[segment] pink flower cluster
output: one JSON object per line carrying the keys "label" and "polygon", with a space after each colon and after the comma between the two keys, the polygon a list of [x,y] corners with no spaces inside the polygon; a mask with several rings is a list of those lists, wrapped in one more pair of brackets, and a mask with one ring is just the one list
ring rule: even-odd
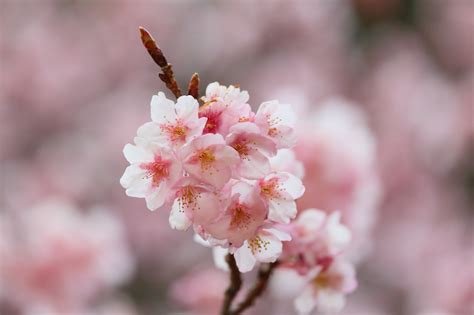
{"label": "pink flower cluster", "polygon": [[227,252],[233,253],[240,271],[245,272],[252,270],[257,262],[274,262],[280,256],[283,246],[281,242],[291,240],[290,235],[279,227],[287,224],[296,217],[297,211],[295,200],[302,196],[305,189],[300,179],[292,174],[281,170],[281,163],[291,164],[287,157],[295,157],[287,152],[296,142],[295,129],[296,117],[290,105],[272,101],[262,103],[255,114],[248,103],[249,94],[232,85],[227,87],[215,82],[207,87],[205,96],[198,101],[190,96],[181,96],[174,103],[161,92],[153,97],[151,103],[151,121],[139,128],[133,144],[126,144],[123,154],[130,163],[120,181],[128,196],[144,198],[150,211],[163,207],[171,208],[169,220],[172,229],[185,230],[192,226],[199,238],[209,245],[222,248]]}
{"label": "pink flower cluster", "polygon": [[296,271],[294,277],[305,283],[295,301],[295,308],[301,314],[308,314],[314,309],[324,313],[338,312],[344,307],[346,294],[352,292],[356,286],[354,266],[343,256],[351,241],[351,231],[340,222],[340,212],[335,212],[328,214],[318,209],[308,209],[303,212],[287,227],[293,240],[285,244],[280,260],[283,267],[288,267]]}

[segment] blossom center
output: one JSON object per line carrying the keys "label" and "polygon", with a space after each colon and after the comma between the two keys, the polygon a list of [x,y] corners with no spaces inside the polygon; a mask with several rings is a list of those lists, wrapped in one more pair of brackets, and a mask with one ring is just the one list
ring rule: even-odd
{"label": "blossom center", "polygon": [[197,199],[199,195],[199,194],[193,186],[189,185],[182,187],[180,191],[180,195],[178,201],[182,209],[183,208],[191,208],[193,211],[195,207],[196,209],[197,203]]}
{"label": "blossom center", "polygon": [[232,219],[229,225],[233,228],[243,229],[247,228],[249,224],[252,220],[251,216],[245,211],[245,207],[243,205],[237,204],[232,211]]}
{"label": "blossom center", "polygon": [[152,179],[153,186],[157,186],[164,180],[169,177],[169,161],[166,161],[162,160],[160,156],[156,156],[158,157],[155,157],[155,161],[150,163],[143,163],[141,166],[142,169],[146,170],[146,174],[145,176]]}
{"label": "blossom center", "polygon": [[324,272],[323,273],[319,273],[312,281],[314,285],[318,288],[325,288],[329,286],[331,280],[328,274]]}
{"label": "blossom center", "polygon": [[212,133],[217,133],[220,123],[220,118],[221,112],[218,112],[213,110],[209,110],[203,113],[199,113],[199,117],[206,117],[207,119],[205,126],[203,130],[203,134]]}
{"label": "blossom center", "polygon": [[250,151],[250,149],[248,145],[248,141],[244,139],[241,140],[233,144],[232,145],[233,148],[238,152],[241,157],[241,158],[246,157],[249,155]]}
{"label": "blossom center", "polygon": [[260,253],[267,250],[270,243],[268,240],[263,240],[260,236],[256,236],[255,238],[248,240],[248,246],[254,255],[255,254],[258,252]]}
{"label": "blossom center", "polygon": [[205,170],[210,168],[211,166],[216,160],[215,156],[212,150],[210,149],[203,149],[205,150],[201,150],[197,155],[197,159],[199,160],[201,167],[201,168]]}
{"label": "blossom center", "polygon": [[280,191],[278,190],[281,190],[278,179],[277,178],[273,178],[267,181],[262,181],[260,184],[260,189],[262,194],[266,197],[270,199],[272,198],[276,198],[280,197]]}
{"label": "blossom center", "polygon": [[165,131],[173,142],[178,141],[183,141],[185,140],[188,129],[188,128],[181,123],[179,123],[175,125],[162,125],[161,128],[164,132]]}

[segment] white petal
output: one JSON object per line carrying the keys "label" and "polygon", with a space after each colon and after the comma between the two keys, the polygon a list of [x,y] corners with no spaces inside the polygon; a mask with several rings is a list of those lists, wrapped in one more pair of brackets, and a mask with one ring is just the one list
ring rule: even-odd
{"label": "white petal", "polygon": [[191,140],[197,137],[197,136],[201,136],[204,128],[206,124],[207,120],[206,116],[201,118],[200,117],[197,121],[189,131],[187,136],[189,141],[190,140]]}
{"label": "white petal", "polygon": [[199,105],[196,99],[195,100],[192,96],[186,95],[187,96],[182,96],[177,99],[176,107],[176,111],[177,115],[182,121],[184,123],[186,123],[193,120],[197,120],[198,118],[198,111]]}
{"label": "white petal", "polygon": [[243,273],[248,272],[252,270],[256,263],[256,259],[248,246],[247,242],[245,242],[242,246],[235,251],[234,255],[239,271]]}
{"label": "white petal", "polygon": [[211,247],[211,246],[208,241],[204,240],[199,234],[194,234],[193,240],[197,243],[203,246],[207,247]]}
{"label": "white petal", "polygon": [[308,285],[303,290],[299,296],[295,299],[294,304],[298,314],[309,314],[313,310],[317,303],[316,299],[316,295],[317,293],[312,286]]}
{"label": "white petal", "polygon": [[328,230],[328,234],[330,241],[336,249],[341,250],[349,244],[351,240],[351,231],[344,225],[340,223],[340,212],[335,212],[330,215],[327,222]]}
{"label": "white petal", "polygon": [[169,189],[167,188],[166,184],[162,183],[157,187],[153,187],[151,192],[145,196],[146,200],[147,208],[150,210],[155,210],[161,207],[165,203],[168,196],[166,195],[169,193]]}
{"label": "white petal", "polygon": [[175,106],[174,102],[166,98],[163,92],[159,92],[158,95],[153,95],[151,103],[151,117],[153,121],[160,124],[169,123],[175,122],[176,120]]}
{"label": "white petal", "polygon": [[315,231],[321,228],[321,226],[325,223],[326,217],[326,213],[322,211],[317,209],[312,208],[304,211],[297,217],[298,224],[303,226],[309,231]]}
{"label": "white petal", "polygon": [[274,235],[281,241],[289,241],[292,239],[290,234],[286,232],[279,230],[275,228],[265,228],[265,231],[267,231]]}
{"label": "white petal", "polygon": [[345,303],[345,299],[344,295],[336,291],[328,289],[318,291],[317,302],[317,309],[322,313],[336,313],[341,311],[344,307]]}
{"label": "white petal", "polygon": [[132,164],[136,163],[149,161],[153,159],[153,153],[145,150],[144,148],[130,144],[126,144],[123,149],[123,153],[128,162]]}
{"label": "white petal", "polygon": [[291,200],[291,201],[284,200],[280,199],[271,199],[269,202],[269,211],[268,218],[273,221],[286,224],[290,223],[290,219],[294,219],[297,213],[297,209],[296,202]]}
{"label": "white petal", "polygon": [[150,140],[156,140],[160,138],[165,138],[166,136],[161,130],[158,124],[154,122],[147,122],[138,128],[137,133],[138,137]]}
{"label": "white petal", "polygon": [[144,178],[146,171],[141,168],[138,165],[134,164],[129,166],[125,169],[125,171],[120,180],[120,184],[125,188],[129,188],[135,182]]}
{"label": "white petal", "polygon": [[224,138],[219,134],[206,134],[202,136],[195,139],[192,143],[193,148],[196,149],[200,149],[205,148],[212,145],[219,144],[225,144]]}
{"label": "white petal", "polygon": [[206,96],[209,98],[217,95],[219,90],[220,85],[219,82],[213,82],[208,85],[206,89]]}
{"label": "white petal", "polygon": [[300,198],[303,194],[305,190],[305,188],[301,180],[297,177],[290,173],[284,172],[284,177],[286,177],[286,180],[281,183],[281,184],[287,193],[294,199]]}
{"label": "white petal", "polygon": [[240,176],[250,179],[257,179],[262,178],[269,174],[271,170],[269,159],[259,152],[255,151],[247,156],[246,158],[241,159],[240,165],[238,167],[238,172]]}
{"label": "white petal", "polygon": [[277,237],[272,234],[268,233],[263,234],[259,233],[260,241],[265,243],[265,245],[255,251],[254,254],[256,258],[259,262],[269,263],[270,262],[275,262],[281,254],[282,250],[282,243]]}
{"label": "white petal", "polygon": [[171,227],[171,228],[179,230],[187,230],[192,223],[190,219],[187,216],[184,209],[181,206],[181,204],[178,199],[175,199],[174,203],[173,203],[169,218],[169,223]]}
{"label": "white petal", "polygon": [[213,259],[216,267],[225,271],[228,271],[229,269],[228,265],[226,261],[226,257],[229,252],[229,250],[228,249],[217,246],[218,247],[213,247]]}

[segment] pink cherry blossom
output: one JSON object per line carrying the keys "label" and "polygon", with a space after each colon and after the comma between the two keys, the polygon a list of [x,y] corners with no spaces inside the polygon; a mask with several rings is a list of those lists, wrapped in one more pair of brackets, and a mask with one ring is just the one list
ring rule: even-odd
{"label": "pink cherry blossom", "polygon": [[197,138],[192,141],[181,150],[179,154],[183,162],[183,167],[190,175],[203,182],[211,185],[217,188],[222,188],[228,182],[232,175],[233,169],[240,161],[238,153],[231,147],[226,144],[224,138],[218,134],[207,134]]}
{"label": "pink cherry blossom", "polygon": [[247,102],[249,98],[247,91],[240,91],[240,88],[231,85],[228,87],[220,85],[217,81],[208,85],[206,89],[206,96],[202,97],[204,103],[199,110],[199,117],[206,117],[207,121],[204,129],[204,133],[220,133],[225,136],[228,132],[230,127],[242,120],[246,121],[251,115],[251,110],[250,106]]}
{"label": "pink cherry blossom", "polygon": [[351,234],[348,228],[340,223],[340,212],[335,212],[329,215],[322,211],[315,209],[308,209],[301,213],[295,221],[291,223],[289,228],[292,238],[292,242],[287,243],[284,249],[282,260],[288,265],[298,270],[301,274],[305,274],[312,268],[318,265],[327,265],[336,256],[346,249],[351,239]]}
{"label": "pink cherry blossom", "polygon": [[223,192],[214,190],[212,186],[203,184],[191,177],[183,177],[177,184],[176,198],[173,203],[169,219],[171,227],[178,230],[187,230],[193,223],[195,226],[195,230],[201,232],[202,232],[201,225],[207,224],[219,216],[221,210],[225,205],[225,197]]}
{"label": "pink cherry blossom", "polygon": [[294,146],[296,142],[295,126],[296,124],[296,116],[290,105],[286,104],[282,104],[275,100],[262,103],[257,112],[254,119],[255,123],[261,128],[262,132],[272,139],[274,141],[278,148],[290,148]]}
{"label": "pink cherry blossom", "polygon": [[339,312],[345,306],[345,295],[353,291],[357,285],[354,268],[351,263],[337,259],[327,268],[317,267],[306,276],[307,284],[295,301],[295,307],[299,314],[309,314],[314,308],[323,313],[332,313]]}
{"label": "pink cherry blossom", "polygon": [[290,241],[291,237],[288,233],[274,228],[264,228],[266,227],[260,229],[255,236],[245,241],[242,246],[234,251],[237,266],[241,272],[247,272],[252,270],[257,262],[266,263],[275,262],[282,252],[283,245],[281,241]]}
{"label": "pink cherry blossom", "polygon": [[302,196],[305,190],[305,188],[300,179],[290,173],[282,172],[277,173],[272,173],[264,178],[259,180],[258,183],[260,190],[260,195],[266,202],[269,206],[269,213],[268,218],[276,222],[288,224],[290,220],[295,218],[297,213],[297,209],[295,200]]}
{"label": "pink cherry blossom", "polygon": [[260,197],[257,189],[253,186],[247,183],[240,181],[232,185],[230,202],[218,219],[204,227],[204,228],[211,237],[218,240],[225,240],[229,246],[237,248],[242,246],[245,241],[254,237],[257,231],[263,224],[268,212],[266,205]]}
{"label": "pink cherry blossom", "polygon": [[237,175],[249,179],[255,179],[263,177],[270,173],[271,169],[269,157],[276,155],[276,148],[274,143],[269,139],[260,133],[259,129],[255,124],[248,122],[243,122],[235,125],[231,128],[231,132],[226,139],[226,143],[237,151],[240,157],[240,164],[237,166],[236,171]]}
{"label": "pink cherry blossom", "polygon": [[175,103],[167,98],[163,92],[159,92],[158,95],[153,95],[151,103],[151,115],[152,121],[145,124],[139,128],[137,134],[141,137],[174,147],[180,146],[186,143],[195,137],[201,135],[207,118],[198,118],[198,111],[199,105],[196,99],[190,96],[180,96]]}
{"label": "pink cherry blossom", "polygon": [[126,189],[126,194],[131,197],[141,198],[145,198],[147,206],[150,210],[154,210],[160,207],[168,201],[173,193],[173,186],[182,174],[182,169],[173,152],[166,148],[159,146],[154,142],[150,142],[140,138],[135,138],[136,145],[128,144],[124,147],[123,153],[131,165],[127,167],[123,175],[120,180],[121,185]]}

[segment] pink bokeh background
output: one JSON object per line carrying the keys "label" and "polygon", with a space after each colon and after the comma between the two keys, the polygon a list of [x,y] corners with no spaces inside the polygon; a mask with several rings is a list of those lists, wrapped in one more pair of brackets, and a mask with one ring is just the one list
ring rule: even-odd
{"label": "pink bokeh background", "polygon": [[[139,42],[138,25],[150,30],[173,65],[178,80],[184,88],[193,72],[201,74],[201,96],[207,83],[238,84],[250,93],[250,103],[255,107],[267,98],[292,103],[300,116],[296,154],[304,165],[306,195],[298,202],[301,208],[317,207],[329,212],[340,210],[355,239],[350,255],[357,264],[358,290],[349,296],[343,315],[474,314],[474,122],[474,2],[470,0],[406,0],[224,1],[104,0],[100,1],[0,0],[0,134],[1,180],[0,225],[0,315],[60,315],[217,314],[227,281],[226,275],[213,267],[210,250],[193,243],[191,234],[170,230],[166,211],[147,211],[143,200],[127,198],[118,181],[127,164],[121,148],[132,139],[137,127],[148,120],[150,96],[165,88],[158,78],[158,69]],[[292,315],[292,284],[286,274],[278,274],[267,293],[248,314]]]}

